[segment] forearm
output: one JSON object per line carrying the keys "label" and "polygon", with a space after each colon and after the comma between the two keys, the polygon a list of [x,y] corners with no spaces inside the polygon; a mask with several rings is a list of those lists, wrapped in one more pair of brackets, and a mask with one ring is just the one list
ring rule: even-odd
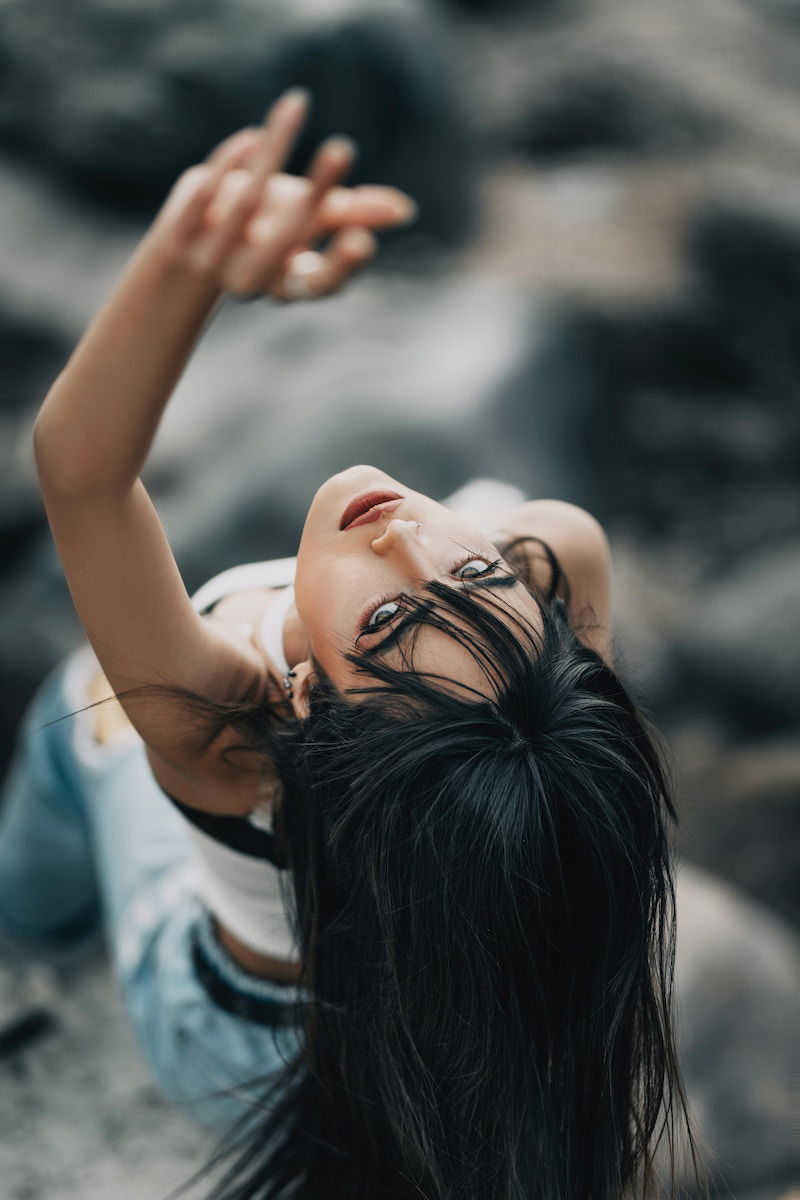
{"label": "forearm", "polygon": [[124,493],[131,489],[142,469],[167,402],[220,295],[218,286],[168,261],[149,237],[144,237],[113,292],[88,329],[48,393],[38,417],[35,430],[36,459],[43,485],[69,494]]}

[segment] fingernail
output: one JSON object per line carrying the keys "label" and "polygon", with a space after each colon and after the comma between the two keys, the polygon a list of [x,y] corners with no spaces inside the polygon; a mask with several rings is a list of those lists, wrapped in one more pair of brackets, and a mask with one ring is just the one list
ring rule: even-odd
{"label": "fingernail", "polygon": [[326,148],[330,150],[334,150],[340,153],[345,153],[354,158],[358,150],[355,141],[350,137],[346,135],[334,135],[326,140]]}
{"label": "fingernail", "polygon": [[409,223],[417,218],[419,212],[419,208],[416,202],[411,198],[407,196],[402,196],[397,199],[395,203],[395,211],[399,220],[405,223]]}
{"label": "fingernail", "polygon": [[264,120],[269,121],[276,114],[279,120],[294,119],[299,115],[305,115],[312,99],[310,91],[303,87],[298,86],[287,90],[281,94],[277,98],[267,109]]}
{"label": "fingernail", "polygon": [[284,93],[283,99],[286,103],[290,101],[294,104],[300,104],[307,106],[311,100],[311,93],[306,87],[298,86],[290,89]]}
{"label": "fingernail", "polygon": [[375,247],[375,240],[371,234],[367,231],[362,229],[353,229],[348,232],[347,239],[347,250],[351,253],[359,257],[371,254]]}

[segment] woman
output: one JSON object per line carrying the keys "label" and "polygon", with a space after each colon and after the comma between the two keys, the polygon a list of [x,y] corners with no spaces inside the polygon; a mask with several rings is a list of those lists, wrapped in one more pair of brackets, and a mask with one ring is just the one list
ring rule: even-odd
{"label": "woman", "polygon": [[[353,149],[343,138],[324,142],[304,179],[279,174],[305,116],[306,96],[296,90],[278,100],[262,129],[241,131],[179,180],[118,285],[53,386],[36,423],[35,446],[43,497],[70,588],[96,659],[82,651],[48,681],[35,701],[9,782],[0,831],[0,923],[6,948],[62,960],[81,953],[103,917],[128,1007],[145,1051],[166,1092],[206,1125],[226,1133],[235,1160],[214,1194],[227,1197],[618,1197],[650,1188],[654,1134],[672,1125],[683,1104],[670,1029],[672,887],[665,824],[674,814],[656,751],[611,666],[608,547],[600,526],[580,509],[550,501],[484,506],[473,487],[446,508],[371,467],[353,467],[323,484],[311,504],[296,559],[233,569],[189,598],[139,475],[165,405],[204,323],[223,291],[296,300],[330,294],[372,256],[375,229],[409,219],[412,203],[391,189],[343,189]],[[101,708],[81,713],[75,726],[56,718],[106,693],[101,669],[125,711],[122,722]],[[324,233],[334,234],[324,255],[308,248]]]}

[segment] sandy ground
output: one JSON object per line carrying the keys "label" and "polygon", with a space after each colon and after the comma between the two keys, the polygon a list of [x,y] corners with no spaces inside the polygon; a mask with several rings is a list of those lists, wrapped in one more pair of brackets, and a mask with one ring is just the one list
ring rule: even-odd
{"label": "sandy ground", "polygon": [[[0,1013],[47,1012],[53,1024],[20,1051],[0,1058],[0,1194],[4,1200],[159,1200],[188,1179],[211,1145],[210,1140],[163,1100],[137,1049],[104,954],[98,953],[81,966],[59,974],[42,967],[0,967]],[[201,1195],[196,1189],[186,1194],[192,1200]]]}

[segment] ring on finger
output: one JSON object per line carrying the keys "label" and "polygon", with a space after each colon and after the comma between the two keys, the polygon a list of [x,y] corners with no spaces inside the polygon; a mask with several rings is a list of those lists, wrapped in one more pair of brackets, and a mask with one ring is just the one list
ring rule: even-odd
{"label": "ring on finger", "polygon": [[324,262],[323,256],[317,252],[309,250],[300,253],[294,257],[284,277],[283,284],[283,289],[286,300],[295,301],[315,298],[317,294],[314,290],[311,283],[311,277],[318,272]]}

